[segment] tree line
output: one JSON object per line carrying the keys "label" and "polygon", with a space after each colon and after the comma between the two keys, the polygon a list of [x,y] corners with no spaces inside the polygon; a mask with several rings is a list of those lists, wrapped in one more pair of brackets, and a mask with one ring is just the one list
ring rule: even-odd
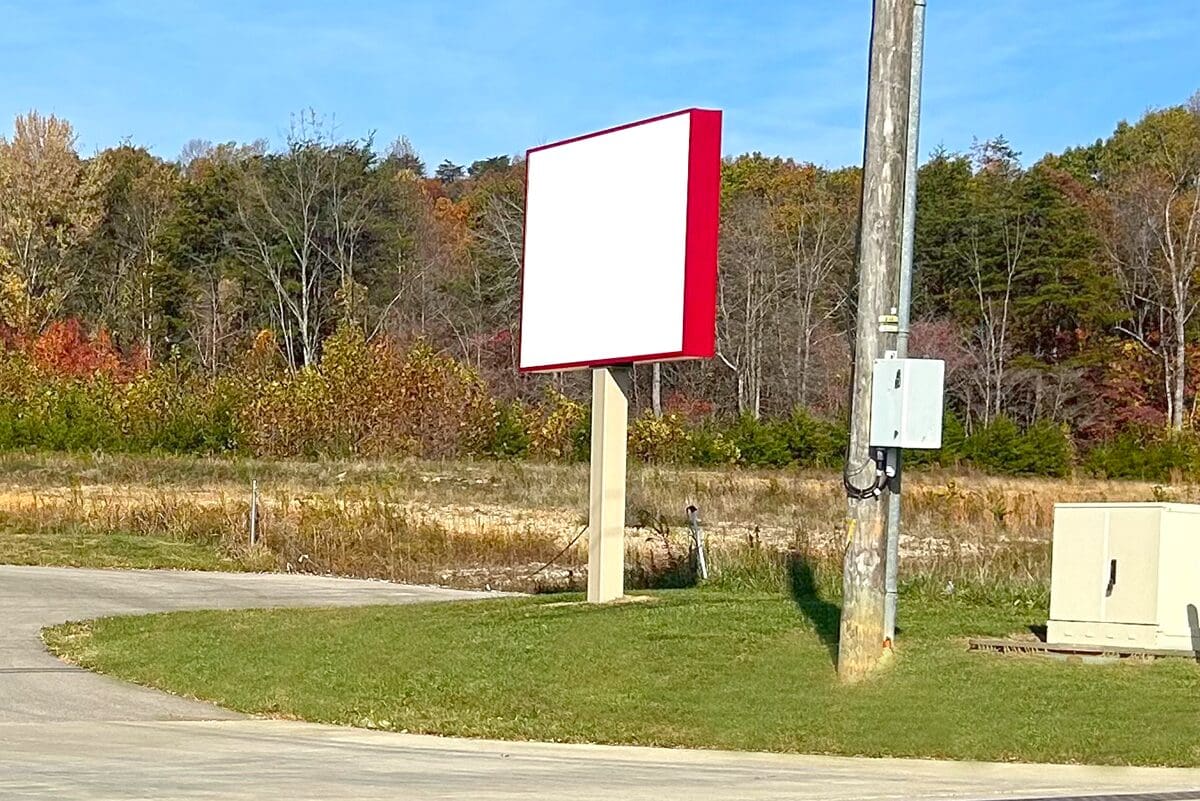
{"label": "tree line", "polygon": [[[16,117],[11,136],[0,138],[0,339],[10,354],[28,350],[63,320],[77,321],[131,364],[158,365],[214,378],[236,371],[268,331],[282,377],[315,370],[328,340],[341,330],[404,348],[420,342],[480,375],[491,393],[502,400],[543,398],[547,385],[568,397],[585,398],[587,383],[578,373],[523,378],[515,370],[522,238],[524,162],[501,156],[429,168],[405,138],[382,147],[373,137],[342,139],[328,120],[311,111],[296,115],[282,144],[191,142],[171,161],[129,142],[84,156],[69,121],[33,112]],[[1078,443],[1105,442],[1125,430],[1178,431],[1200,422],[1200,99],[1119,123],[1109,137],[1025,164],[1003,137],[977,142],[965,153],[936,149],[919,170],[912,353],[946,359],[949,403],[966,436],[1004,419],[1020,428],[1057,424]],[[828,169],[798,159],[749,154],[724,159],[717,359],[637,368],[634,405],[657,414],[783,420],[798,410],[833,421],[846,414],[855,287],[854,261],[860,186],[859,168]]]}

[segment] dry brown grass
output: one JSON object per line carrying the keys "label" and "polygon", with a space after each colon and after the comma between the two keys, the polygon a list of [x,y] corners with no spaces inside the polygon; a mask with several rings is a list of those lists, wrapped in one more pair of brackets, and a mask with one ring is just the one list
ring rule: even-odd
{"label": "dry brown grass", "polygon": [[[233,555],[247,548],[250,478],[261,484],[261,540],[279,568],[460,585],[526,588],[537,582],[575,582],[586,556],[582,540],[560,557],[553,569],[530,576],[578,534],[586,519],[587,466],[481,462],[273,462],[105,456],[11,455],[0,457],[0,516],[43,527],[70,526],[216,544]],[[837,553],[843,533],[844,497],[837,474],[807,471],[707,470],[633,466],[629,487],[631,561],[646,583],[676,567],[687,551],[683,509],[692,502],[700,507],[706,533],[718,554],[751,548],[829,556]],[[906,528],[901,547],[910,564],[946,569],[1009,570],[1036,578],[1045,569],[1054,503],[1081,501],[1200,500],[1200,487],[1127,482],[998,478],[965,473],[914,473],[905,483]]]}

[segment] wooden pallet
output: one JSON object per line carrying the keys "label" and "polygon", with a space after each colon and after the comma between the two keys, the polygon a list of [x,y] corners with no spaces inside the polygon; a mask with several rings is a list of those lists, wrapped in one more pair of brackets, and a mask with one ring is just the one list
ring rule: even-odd
{"label": "wooden pallet", "polygon": [[1140,648],[1109,645],[1086,646],[1078,645],[1053,645],[1037,640],[1016,640],[1006,639],[976,638],[969,640],[969,650],[1009,654],[1033,654],[1059,658],[1071,661],[1107,661],[1123,659],[1144,660],[1152,660],[1164,658],[1183,658],[1200,660],[1200,653],[1191,651]]}

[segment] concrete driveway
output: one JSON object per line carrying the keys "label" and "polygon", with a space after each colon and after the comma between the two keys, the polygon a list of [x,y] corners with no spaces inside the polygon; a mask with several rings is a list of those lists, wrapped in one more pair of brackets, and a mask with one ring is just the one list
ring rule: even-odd
{"label": "concrete driveway", "polygon": [[213,720],[239,717],[208,704],[196,703],[79,670],[64,664],[45,650],[38,635],[42,628],[69,620],[176,610],[286,606],[336,606],[484,598],[488,594],[376,582],[303,575],[134,570],[130,571],[0,566],[0,723],[25,723],[39,721]]}
{"label": "concrete driveway", "polygon": [[307,576],[0,567],[0,799],[139,799],[174,800],[287,798],[291,801],[394,799],[526,799],[543,798],[713,801],[731,799],[964,799],[1102,797],[1200,800],[1200,770],[1131,769],[1070,766],[995,765],[908,760],[875,760],[598,746],[494,742],[397,734],[243,717],[210,706],[131,686],[66,666],[45,652],[38,636],[39,628],[71,619],[178,609],[402,603],[479,597],[483,594]]}

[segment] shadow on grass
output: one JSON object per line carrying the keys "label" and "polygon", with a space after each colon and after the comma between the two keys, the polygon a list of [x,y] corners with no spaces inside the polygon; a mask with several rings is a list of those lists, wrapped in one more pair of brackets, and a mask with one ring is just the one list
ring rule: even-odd
{"label": "shadow on grass", "polygon": [[[697,555],[694,549],[687,551],[668,549],[664,555],[651,551],[630,560],[625,566],[624,587],[627,591],[641,590],[687,589],[697,586],[699,579]],[[551,577],[533,576],[524,590],[532,594],[547,594],[587,591],[586,572],[571,569],[565,574]]]}
{"label": "shadow on grass", "polygon": [[840,619],[840,607],[836,604],[824,599],[817,583],[814,570],[810,562],[800,555],[793,553],[788,562],[789,589],[793,600],[800,611],[810,622],[821,641],[826,647],[835,666],[837,661]]}

